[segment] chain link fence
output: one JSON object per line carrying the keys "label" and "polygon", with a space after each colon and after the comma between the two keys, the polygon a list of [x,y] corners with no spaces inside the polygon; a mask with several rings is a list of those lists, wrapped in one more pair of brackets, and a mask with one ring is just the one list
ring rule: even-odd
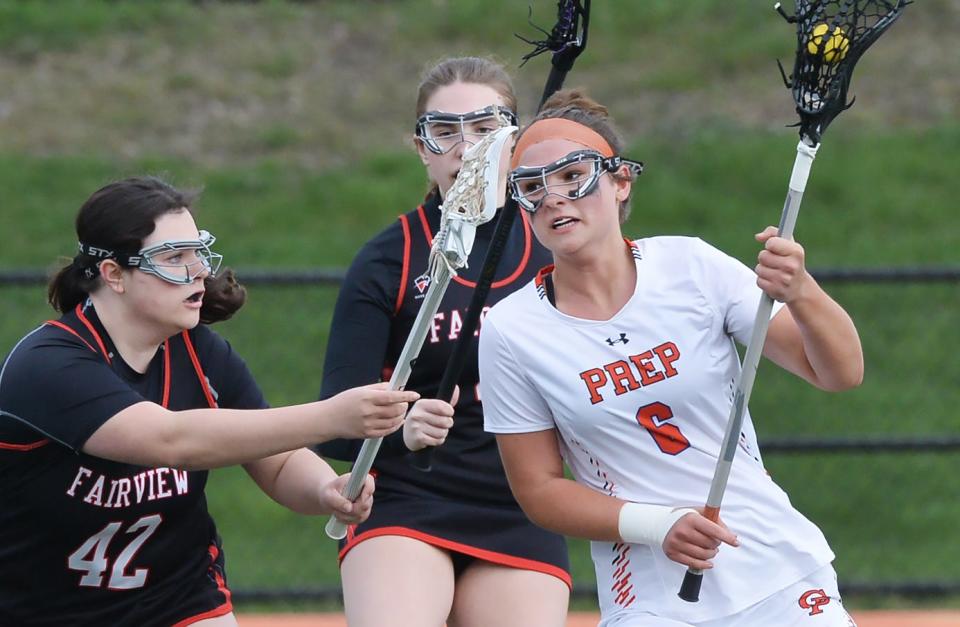
{"label": "chain link fence", "polygon": [[[823,529],[834,550],[841,588],[848,598],[905,598],[909,603],[931,597],[934,603],[960,595],[960,542],[955,528],[960,516],[960,363],[960,268],[902,268],[873,270],[831,269],[813,271],[828,291],[848,310],[860,329],[866,361],[866,378],[861,388],[838,394],[825,394],[764,362],[761,366],[750,404],[768,471],[790,495],[795,506]],[[207,497],[224,539],[230,584],[238,601],[287,608],[304,604],[335,607],[340,603],[336,544],[323,534],[324,519],[295,515],[270,502],[238,468],[213,471]],[[272,404],[314,401],[319,389],[326,338],[342,270],[271,271],[250,269],[237,272],[249,289],[248,303],[236,318],[217,326],[245,359]],[[0,338],[3,354],[27,331],[54,314],[43,301],[43,272],[14,270],[0,273],[0,290],[9,313],[0,322]],[[587,604],[594,598],[593,571],[586,542],[570,541],[576,598]]]}

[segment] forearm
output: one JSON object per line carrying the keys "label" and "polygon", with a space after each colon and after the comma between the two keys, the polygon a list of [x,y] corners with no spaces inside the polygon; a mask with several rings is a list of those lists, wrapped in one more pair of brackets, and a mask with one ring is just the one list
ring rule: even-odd
{"label": "forearm", "polygon": [[860,385],[863,377],[863,355],[859,336],[851,318],[816,282],[811,280],[811,286],[803,296],[787,304],[799,331],[803,352],[813,374],[813,383],[823,389],[833,391],[846,389]]}
{"label": "forearm", "polygon": [[257,461],[244,465],[248,472],[263,491],[279,504],[298,513],[310,515],[324,515],[332,513],[321,499],[321,488],[335,479],[338,475],[324,460],[308,449],[299,449],[288,454]]}
{"label": "forearm", "polygon": [[325,400],[317,403],[258,410],[200,409],[170,413],[169,446],[170,453],[179,458],[181,468],[213,468],[232,465],[306,447],[336,437]]}
{"label": "forearm", "polygon": [[526,515],[537,525],[563,535],[599,541],[610,541],[617,542],[621,540],[618,529],[618,522],[620,510],[626,501],[610,496],[605,495],[569,479],[558,477],[543,482],[528,491],[515,491],[515,495]]}
{"label": "forearm", "polygon": [[245,410],[218,408],[169,411],[154,403],[141,402],[124,409],[111,418],[93,433],[82,448],[85,453],[106,459],[145,466],[159,467],[163,466],[186,469],[207,469],[232,465],[268,457],[278,453],[297,449],[334,437],[330,401],[270,409]]}

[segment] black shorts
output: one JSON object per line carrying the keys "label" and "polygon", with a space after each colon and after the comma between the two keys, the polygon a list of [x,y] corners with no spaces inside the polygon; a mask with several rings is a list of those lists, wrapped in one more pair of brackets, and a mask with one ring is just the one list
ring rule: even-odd
{"label": "black shorts", "polygon": [[465,502],[441,498],[382,493],[378,489],[370,517],[362,524],[349,527],[345,540],[341,542],[340,560],[359,543],[371,538],[383,536],[398,536],[409,537],[449,551],[453,557],[457,574],[475,560],[553,575],[572,587],[566,542],[564,537],[536,526],[516,507]]}
{"label": "black shorts", "polygon": [[228,614],[232,609],[231,592],[227,586],[223,551],[216,545],[211,545],[208,550],[211,561],[209,568],[206,574],[190,593],[171,609],[175,609],[181,616],[172,627],[184,627],[198,621]]}

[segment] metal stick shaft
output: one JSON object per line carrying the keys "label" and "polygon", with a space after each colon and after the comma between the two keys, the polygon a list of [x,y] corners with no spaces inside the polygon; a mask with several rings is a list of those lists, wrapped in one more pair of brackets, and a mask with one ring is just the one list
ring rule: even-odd
{"label": "metal stick shaft", "polygon": [[[720,508],[739,441],[739,437],[755,379],[769,324],[774,299],[764,293],[761,297],[756,314],[753,329],[742,364],[724,438],[706,502],[705,515],[716,523],[719,518]],[[811,146],[801,140],[798,144],[796,156],[777,234],[785,238],[792,238],[806,184],[819,144]],[[694,582],[691,578],[701,578],[703,570],[690,568],[687,572],[679,595],[685,600],[696,601],[699,595],[699,581]]]}
{"label": "metal stick shaft", "polygon": [[[389,390],[400,390],[404,389],[431,325],[434,317],[451,279],[451,274],[446,264],[441,264],[436,276],[432,280],[397,362],[389,383]],[[372,466],[383,439],[383,437],[365,439],[351,471],[351,477],[341,493],[353,502],[361,493],[365,478]],[[327,535],[334,539],[342,539],[346,534],[346,525],[331,515],[325,529]]]}

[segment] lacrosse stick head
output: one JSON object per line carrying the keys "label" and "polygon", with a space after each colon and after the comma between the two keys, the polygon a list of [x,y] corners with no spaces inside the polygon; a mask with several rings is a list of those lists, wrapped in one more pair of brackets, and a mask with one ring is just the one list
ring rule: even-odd
{"label": "lacrosse stick head", "polygon": [[795,16],[787,16],[777,2],[775,9],[789,22],[796,24],[797,46],[793,71],[789,77],[782,71],[785,83],[791,91],[800,119],[799,125],[801,138],[812,147],[819,144],[821,135],[836,116],[854,103],[846,99],[854,67],[864,53],[893,23],[912,0],[796,0]]}
{"label": "lacrosse stick head", "polygon": [[492,219],[505,196],[506,176],[509,163],[509,142],[518,130],[517,126],[507,125],[489,134],[465,152],[460,170],[455,180],[447,192],[441,207],[441,224],[431,250],[431,273],[435,270],[438,262],[444,264],[452,274],[467,265],[467,260],[472,249],[476,227]]}
{"label": "lacrosse stick head", "polygon": [[515,36],[525,42],[534,46],[534,50],[524,56],[521,66],[531,59],[548,51],[553,53],[553,64],[564,71],[569,71],[578,55],[582,52],[586,45],[589,23],[590,0],[558,0],[557,20],[553,28],[549,32],[529,22],[532,26],[543,34],[545,38],[541,40],[532,40],[515,33]]}

